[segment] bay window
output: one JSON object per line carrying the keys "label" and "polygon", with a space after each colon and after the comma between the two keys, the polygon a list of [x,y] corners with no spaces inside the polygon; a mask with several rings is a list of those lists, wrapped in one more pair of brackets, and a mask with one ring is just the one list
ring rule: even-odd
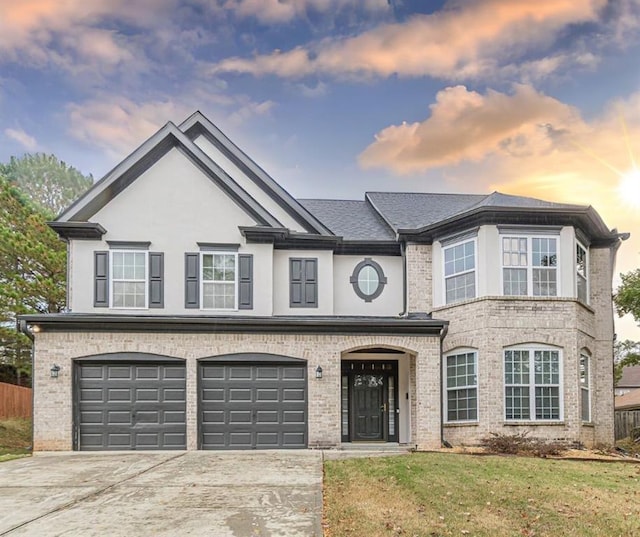
{"label": "bay window", "polygon": [[475,269],[476,265],[475,256],[476,245],[475,240],[470,240],[450,246],[444,248],[445,300],[447,304],[456,302],[476,297],[476,276]]}
{"label": "bay window", "polygon": [[504,296],[558,296],[558,278],[557,269],[558,261],[557,238],[553,237],[503,236],[502,241],[503,291]]}

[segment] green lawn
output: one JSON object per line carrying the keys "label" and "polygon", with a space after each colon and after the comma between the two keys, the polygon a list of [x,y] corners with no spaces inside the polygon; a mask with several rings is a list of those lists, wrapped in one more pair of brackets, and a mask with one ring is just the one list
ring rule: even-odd
{"label": "green lawn", "polygon": [[28,455],[32,444],[32,436],[31,420],[25,419],[9,419],[5,420],[0,420],[0,462]]}
{"label": "green lawn", "polygon": [[432,453],[417,453],[408,456],[332,461],[325,462],[325,530],[328,537],[353,536],[359,537],[396,536],[414,537],[473,536],[577,537],[640,536],[640,464],[591,462],[527,458],[511,456],[480,456]]}

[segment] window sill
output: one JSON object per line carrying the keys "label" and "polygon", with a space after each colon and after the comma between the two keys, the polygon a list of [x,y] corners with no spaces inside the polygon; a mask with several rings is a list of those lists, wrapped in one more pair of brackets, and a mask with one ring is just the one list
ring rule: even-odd
{"label": "window sill", "polygon": [[595,311],[591,306],[581,301],[574,297],[554,296],[556,297],[539,297],[524,295],[519,296],[487,295],[446,304],[440,304],[433,307],[432,312],[441,311],[486,300],[491,301],[496,301],[515,302],[519,301],[534,302],[545,302],[549,303],[554,302],[571,302],[579,305],[589,312],[594,313]]}
{"label": "window sill", "polygon": [[477,421],[467,421],[465,422],[446,422],[442,425],[446,428],[471,427],[475,427],[479,426],[479,422]]}
{"label": "window sill", "polygon": [[591,421],[589,422],[582,422],[581,425],[582,427],[593,428],[595,427],[595,423]]}
{"label": "window sill", "polygon": [[566,422],[562,421],[546,421],[541,420],[537,421],[503,421],[503,426],[517,426],[515,427],[524,426],[566,426]]}

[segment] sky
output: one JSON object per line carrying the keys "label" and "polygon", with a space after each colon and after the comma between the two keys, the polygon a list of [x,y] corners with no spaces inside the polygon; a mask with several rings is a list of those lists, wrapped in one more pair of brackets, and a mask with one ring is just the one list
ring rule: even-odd
{"label": "sky", "polygon": [[[609,227],[632,233],[619,251],[616,273],[640,267],[640,75],[640,0],[0,0],[0,163],[26,152],[48,152],[98,179],[169,120],[177,124],[199,109],[296,198],[362,199],[365,191],[398,191],[488,193],[492,191],[595,206]],[[617,323],[618,337],[640,340],[640,330],[629,317]]]}

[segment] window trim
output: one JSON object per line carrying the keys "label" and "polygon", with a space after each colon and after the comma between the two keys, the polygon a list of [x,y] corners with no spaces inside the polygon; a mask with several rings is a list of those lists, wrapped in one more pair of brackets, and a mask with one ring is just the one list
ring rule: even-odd
{"label": "window trim", "polygon": [[[238,251],[220,250],[201,250],[199,253],[199,281],[200,309],[206,311],[210,311],[231,312],[238,311],[238,284],[239,280],[238,267]],[[209,308],[204,306],[204,286],[205,282],[204,277],[204,255],[209,255],[213,256],[218,255],[229,255],[233,256],[235,260],[234,289],[234,308]],[[206,283],[221,283],[214,280],[207,280]]]}
{"label": "window trim", "polygon": [[[364,260],[359,262],[355,267],[349,280],[357,296],[366,302],[371,302],[381,295],[387,282],[387,278],[384,274],[384,272],[380,264],[370,258],[365,258]],[[368,266],[372,267],[378,276],[378,285],[372,294],[366,294],[359,288],[359,276],[361,271]]]}
{"label": "window trim", "polygon": [[[562,296],[561,283],[561,257],[559,236],[554,233],[545,234],[539,233],[530,234],[524,233],[499,233],[500,278],[500,282],[501,296],[510,297],[529,297],[537,299],[554,298]],[[556,242],[556,263],[555,267],[556,273],[556,295],[533,295],[533,268],[545,268],[543,267],[534,267],[532,263],[533,259],[533,249],[532,247],[533,239],[554,239]],[[527,267],[513,267],[504,265],[504,250],[503,239],[510,239],[512,238],[519,239],[523,238],[527,240]],[[521,295],[505,294],[504,285],[504,270],[510,268],[526,268],[527,274],[527,294]]]}
{"label": "window trim", "polygon": [[[441,242],[441,248],[442,286],[442,300],[444,305],[453,305],[463,303],[464,301],[471,300],[478,298],[478,244],[477,235],[472,236],[463,236],[461,239],[454,242],[449,242],[445,245]],[[463,245],[471,241],[474,245],[474,266],[473,271],[469,270],[447,276],[446,273],[446,251],[457,246]],[[474,272],[474,281],[475,291],[474,296],[460,300],[449,302],[447,300],[447,289],[446,285],[447,279],[469,273]]]}
{"label": "window trim", "polygon": [[[444,410],[443,415],[445,425],[452,424],[452,425],[465,424],[475,424],[480,422],[480,401],[479,378],[479,370],[478,349],[472,348],[456,348],[444,354],[442,363],[443,385],[444,388],[442,405]],[[476,383],[475,385],[458,386],[454,388],[447,387],[448,373],[447,360],[450,357],[466,354],[474,354],[474,359]],[[476,388],[476,418],[463,420],[449,420],[448,415],[448,395],[449,391],[453,391],[472,388]]]}
{"label": "window trim", "polygon": [[[588,305],[590,301],[590,281],[589,274],[590,276],[589,263],[589,250],[580,240],[576,239],[575,242],[575,249],[574,249],[576,258],[575,261],[576,266],[575,275],[575,296],[577,300],[584,303]],[[584,277],[586,285],[586,299],[584,302],[580,299],[578,289],[578,284],[579,278],[582,278],[582,275],[578,273],[577,260],[577,249],[580,248],[585,252],[585,266],[586,276]]]}
{"label": "window trim", "polygon": [[[592,398],[592,358],[590,353],[586,349],[580,350],[579,361],[578,377],[579,389],[579,399],[580,417],[582,423],[593,423]],[[582,414],[582,397],[585,390],[588,396],[588,410],[589,412],[588,419],[585,420]],[[581,364],[583,357],[586,361],[587,367],[586,386],[582,384],[581,377]]]}
{"label": "window trim", "polygon": [[[149,284],[150,280],[149,275],[149,250],[121,248],[114,249],[109,249],[109,276],[108,280],[109,284],[109,309],[126,310],[145,310],[149,309]],[[119,282],[129,282],[142,283],[142,280],[120,279],[114,279],[113,253],[120,253],[124,254],[128,253],[139,254],[144,254],[145,261],[144,280],[145,306],[140,307],[114,306],[114,300],[115,287],[114,283]]]}
{"label": "window trim", "polygon": [[[560,347],[536,343],[529,344],[521,344],[504,347],[502,351],[503,417],[505,424],[516,424],[523,423],[535,425],[540,424],[555,424],[564,422],[564,372],[563,349]],[[550,419],[537,419],[535,416],[536,412],[535,399],[535,387],[556,386],[556,384],[541,384],[539,385],[535,383],[535,351],[554,351],[558,352],[558,375],[559,417]],[[530,418],[507,418],[507,386],[521,386],[512,384],[507,385],[506,380],[506,351],[522,351],[529,351],[529,408]]]}

